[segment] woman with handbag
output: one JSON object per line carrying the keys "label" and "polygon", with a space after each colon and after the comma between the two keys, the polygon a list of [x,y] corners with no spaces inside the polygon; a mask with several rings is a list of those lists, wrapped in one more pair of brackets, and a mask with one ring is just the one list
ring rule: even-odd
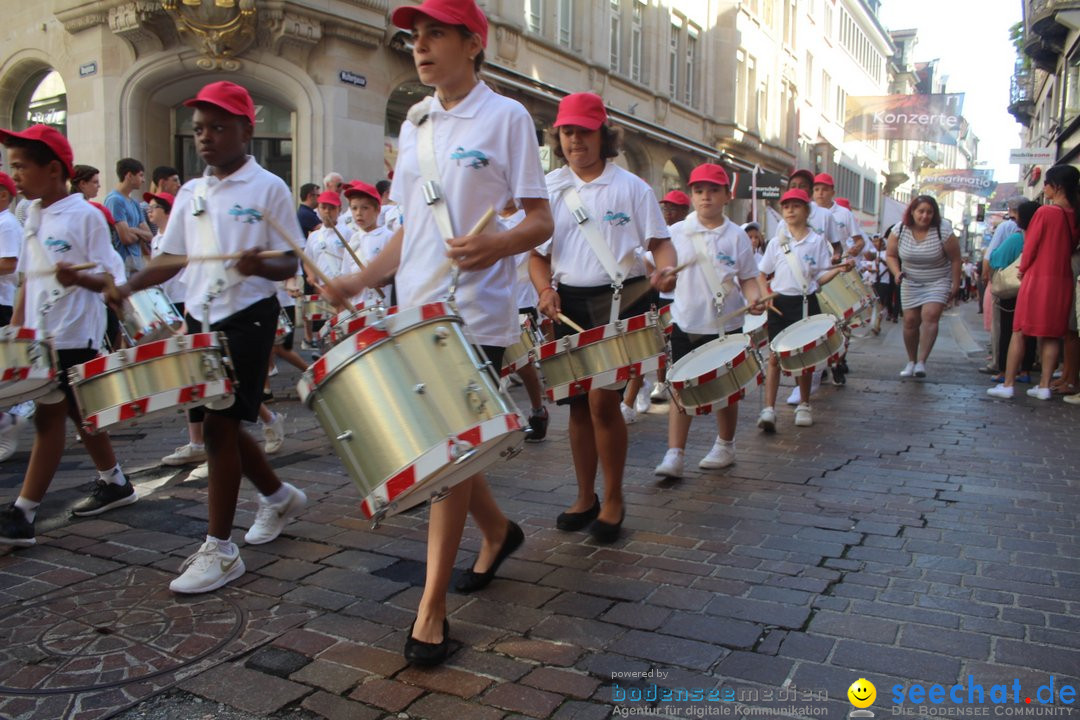
{"label": "woman with handbag", "polygon": [[1012,334],[1008,351],[1004,382],[986,390],[990,396],[1010,400],[1014,394],[1014,384],[1023,358],[1025,337],[1042,338],[1040,385],[1028,389],[1027,394],[1040,400],[1049,400],[1052,396],[1050,380],[1057,365],[1060,351],[1059,340],[1066,333],[1073,296],[1073,280],[1070,259],[1080,233],[1077,223],[1076,209],[1080,209],[1080,170],[1068,165],[1056,165],[1045,172],[1044,197],[1047,203],[1036,211],[1026,233],[1019,273],[1021,283],[1016,302]]}
{"label": "woman with handbag", "polygon": [[[1000,332],[998,338],[998,357],[1003,359],[1007,357],[1013,329],[1014,314],[1020,283],[1016,275],[1019,265],[1024,242],[1024,235],[1035,213],[1040,207],[1038,202],[1028,201],[1018,206],[1016,219],[1019,230],[1008,237],[988,255],[988,264],[994,272],[991,284],[991,292],[999,310],[1000,324]],[[1017,379],[1021,382],[1030,382],[1030,372],[1034,364],[1036,348],[1036,338],[1027,338],[1025,342],[1025,351],[1020,374]],[[1003,371],[992,379],[996,383],[1003,382],[1005,375]]]}

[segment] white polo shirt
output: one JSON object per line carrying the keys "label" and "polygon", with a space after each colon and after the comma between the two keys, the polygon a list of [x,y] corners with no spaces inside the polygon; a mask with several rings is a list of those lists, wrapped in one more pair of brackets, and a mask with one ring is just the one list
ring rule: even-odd
{"label": "white polo shirt", "polygon": [[[161,288],[172,302],[186,302],[186,285],[184,281],[184,277],[187,270],[186,268],[166,282],[161,284]],[[151,241],[151,258],[156,257],[162,253],[161,248],[164,236],[161,232],[158,232]]]}
{"label": "white polo shirt", "polygon": [[[706,229],[701,223],[695,211],[684,220],[672,226],[672,239],[681,265],[697,256],[694,235],[702,233],[709,258],[727,292],[721,314],[726,314],[747,304],[741,290],[740,281],[756,279],[759,272],[749,237],[739,226],[727,219],[718,228]],[[709,285],[700,261],[679,272],[672,305],[672,319],[684,332],[696,334],[718,334],[729,331],[736,331],[742,326],[743,318],[737,317],[729,320],[726,327],[720,328],[716,307],[713,301],[714,291]]]}
{"label": "white polo shirt", "polygon": [[[288,251],[293,250],[263,218],[264,214],[272,216],[299,246],[304,241],[289,189],[282,180],[260,166],[251,155],[241,168],[224,179],[213,178],[208,167],[205,176],[186,182],[177,195],[161,247],[163,253],[182,255],[200,255],[200,224],[204,221],[192,213],[193,192],[198,182],[208,181],[206,209],[218,248],[223,255],[251,249]],[[210,308],[210,323],[216,323],[276,293],[275,281],[256,276],[243,276],[230,271],[231,284],[215,299]],[[185,302],[187,313],[202,322],[202,309],[211,281],[210,262],[188,265],[184,278],[187,288]]]}
{"label": "white polo shirt", "polygon": [[28,208],[26,229],[36,235],[36,239],[29,237],[18,264],[18,271],[25,274],[24,326],[42,330],[40,312],[51,291],[58,288],[62,291],[44,320],[44,330],[53,337],[55,349],[99,349],[106,325],[106,308],[99,294],[81,287],[61,288],[52,271],[58,261],[74,265],[90,262],[98,263],[98,267],[87,272],[111,274],[118,283],[125,279],[123,262],[112,246],[109,230],[103,214],[80,194],[66,196],[43,210],[39,200],[33,201]]}
{"label": "white polo shirt", "polygon": [[[0,258],[20,258],[23,239],[23,227],[9,208],[0,213]],[[14,271],[5,275],[0,275],[0,305],[13,306],[17,287],[17,272]]]}
{"label": "white polo shirt", "polygon": [[592,222],[598,224],[620,267],[629,268],[626,278],[644,275],[644,266],[641,256],[653,238],[667,239],[671,236],[653,191],[643,180],[609,161],[602,174],[590,182],[583,181],[567,165],[546,175],[555,230],[552,238],[536,249],[538,253],[551,256],[554,284],[581,287],[608,285],[611,281],[566,204],[563,191],[571,186],[578,192]]}
{"label": "white polo shirt", "polygon": [[[352,235],[349,241],[349,245],[366,267],[380,253],[392,237],[393,233],[385,227],[377,227],[369,233],[359,230]],[[359,268],[349,253],[345,252],[338,272],[342,275],[358,272]],[[378,296],[374,289],[367,288],[360,294],[352,298],[353,304],[362,302],[368,304],[376,302]],[[389,284],[379,289],[384,293],[384,304],[389,304],[392,285]]]}
{"label": "white polo shirt", "polygon": [[856,244],[855,238],[863,236],[861,226],[857,218],[852,211],[834,202],[830,208],[825,208],[832,216],[838,234],[844,247],[848,249],[852,247]]}
{"label": "white polo shirt", "polygon": [[[802,240],[790,242],[790,251],[797,260],[808,283],[808,294],[814,294],[819,288],[818,277],[829,270],[832,263],[832,249],[822,236],[811,230]],[[792,270],[790,262],[784,257],[779,234],[767,244],[764,254],[759,261],[759,270],[766,275],[775,273],[770,285],[772,291],[784,295],[799,296],[803,294],[801,283]],[[779,233],[787,233],[786,225],[782,225]]]}
{"label": "white polo shirt", "polygon": [[[325,275],[331,278],[337,277],[341,273],[342,261],[347,255],[339,238],[332,228],[323,228],[310,233],[305,248],[305,253]],[[318,282],[316,277],[311,280]]]}
{"label": "white polo shirt", "polygon": [[[456,236],[468,232],[490,208],[502,208],[510,199],[547,198],[533,119],[519,102],[495,93],[481,81],[457,106],[445,111],[435,96],[426,122],[433,122],[435,152],[442,189]],[[406,119],[399,135],[399,152],[389,197],[401,207],[405,230],[400,263],[394,280],[399,304],[405,308],[447,298],[451,277],[444,244],[433,213],[426,205],[417,152],[417,127]],[[515,301],[515,258],[505,257],[484,270],[461,273],[456,294],[457,305],[477,343],[505,348],[520,338]]]}
{"label": "white polo shirt", "polygon": [[[840,232],[832,213],[810,201],[810,212],[807,222],[808,227],[815,233],[821,236],[831,245],[841,244],[842,240]],[[782,219],[778,224],[775,237],[780,235],[787,228]]]}

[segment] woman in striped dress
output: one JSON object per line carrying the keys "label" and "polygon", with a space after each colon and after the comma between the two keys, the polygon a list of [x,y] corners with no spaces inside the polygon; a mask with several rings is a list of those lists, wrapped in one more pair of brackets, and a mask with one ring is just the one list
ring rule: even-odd
{"label": "woman in striped dress", "polygon": [[956,297],[960,285],[961,258],[958,240],[942,219],[937,202],[931,196],[921,195],[912,200],[905,212],[903,221],[892,229],[887,239],[887,264],[894,277],[901,281],[901,302],[903,313],[903,338],[909,361],[900,373],[901,377],[926,377],[925,364],[936,340],[941,315],[947,305]]}

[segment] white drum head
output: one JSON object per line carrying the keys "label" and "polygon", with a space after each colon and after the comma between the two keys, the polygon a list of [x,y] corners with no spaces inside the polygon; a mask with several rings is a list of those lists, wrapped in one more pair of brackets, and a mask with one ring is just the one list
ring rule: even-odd
{"label": "white drum head", "polygon": [[762,327],[767,323],[767,315],[763,313],[759,315],[754,315],[747,313],[744,317],[744,322],[742,328],[743,333],[749,334]]}
{"label": "white drum head", "polygon": [[826,337],[830,330],[838,325],[835,318],[830,315],[821,314],[808,317],[793,324],[776,336],[772,343],[773,351],[782,352],[797,350],[816,340]]}
{"label": "white drum head", "polygon": [[704,374],[722,367],[740,354],[748,350],[750,343],[750,337],[741,333],[712,341],[696,349],[676,362],[669,371],[668,376],[672,382],[680,382],[699,377]]}

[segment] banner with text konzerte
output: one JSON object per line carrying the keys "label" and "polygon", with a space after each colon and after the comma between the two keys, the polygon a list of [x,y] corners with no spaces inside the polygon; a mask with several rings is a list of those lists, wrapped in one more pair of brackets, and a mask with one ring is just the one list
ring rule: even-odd
{"label": "banner with text konzerte", "polygon": [[988,198],[994,194],[998,184],[993,179],[993,170],[957,169],[923,169],[919,175],[919,192],[941,193],[952,191],[965,192]]}
{"label": "banner with text konzerte", "polygon": [[912,140],[951,145],[957,145],[959,140],[966,133],[967,123],[962,116],[964,93],[950,93],[948,94],[868,96],[848,96],[846,108],[845,132],[849,139],[862,140]]}

